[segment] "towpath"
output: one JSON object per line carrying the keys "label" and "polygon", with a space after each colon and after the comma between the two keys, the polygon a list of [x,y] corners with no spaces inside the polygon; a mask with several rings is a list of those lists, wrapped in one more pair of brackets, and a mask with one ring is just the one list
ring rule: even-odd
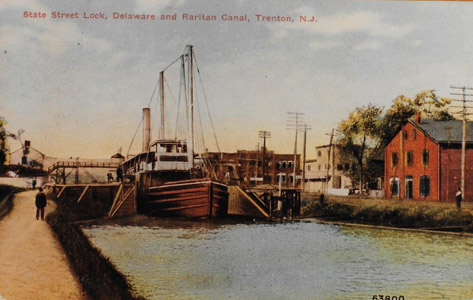
{"label": "towpath", "polygon": [[[0,221],[0,299],[88,299],[74,276],[61,246],[46,221],[36,220],[35,215],[36,210],[34,202],[34,197],[37,191],[28,191],[17,194],[14,199],[14,207],[10,214]],[[47,201],[46,214],[54,209],[54,203]]]}

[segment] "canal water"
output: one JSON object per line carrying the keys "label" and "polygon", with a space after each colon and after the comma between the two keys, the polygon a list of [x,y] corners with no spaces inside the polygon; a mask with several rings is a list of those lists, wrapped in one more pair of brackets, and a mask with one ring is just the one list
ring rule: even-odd
{"label": "canal water", "polygon": [[374,294],[388,296],[392,299],[435,299],[473,299],[473,238],[460,236],[327,225],[312,223],[265,224],[229,224],[197,223],[168,220],[164,221],[140,222],[134,226],[110,225],[91,226],[82,228],[94,245],[100,249],[127,277],[138,294],[150,299],[373,299]]}

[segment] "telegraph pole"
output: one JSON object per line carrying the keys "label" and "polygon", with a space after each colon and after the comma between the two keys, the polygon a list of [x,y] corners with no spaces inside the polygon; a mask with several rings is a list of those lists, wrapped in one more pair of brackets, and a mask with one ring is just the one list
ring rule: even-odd
{"label": "telegraph pole", "polygon": [[[473,102],[473,100],[467,100],[466,97],[469,96],[473,96],[473,94],[466,94],[466,90],[473,90],[473,88],[451,86],[450,88],[454,89],[461,90],[461,93],[451,93],[451,95],[457,95],[462,96],[462,100],[455,99],[455,101],[462,101],[461,111],[457,112],[462,115],[462,121],[463,125],[462,132],[462,141],[461,164],[461,183],[462,203],[465,199],[465,193],[466,195],[465,186],[465,173],[466,151],[466,142],[467,120],[467,114],[468,116],[466,102]],[[454,107],[459,107],[457,106],[451,106]]]}
{"label": "telegraph pole", "polygon": [[262,160],[262,180],[263,178],[262,184],[266,183],[265,182],[265,169],[266,151],[266,140],[267,138],[271,138],[271,132],[267,131],[259,131],[258,134],[260,136],[258,137],[263,139],[263,143]]}
{"label": "telegraph pole", "polygon": [[[329,179],[330,164],[330,160],[331,156],[332,148],[334,133],[334,129],[332,129],[330,136],[329,149],[327,163],[327,171],[326,178],[325,183],[326,181],[326,187],[325,194],[327,194]],[[332,173],[332,180],[333,178],[333,171]],[[332,165],[331,167],[333,168],[334,166]],[[361,189],[360,192],[361,194]]]}
{"label": "telegraph pole", "polygon": [[296,186],[296,181],[297,159],[297,132],[302,128],[300,127],[304,125],[303,121],[304,113],[294,112],[288,112],[287,115],[288,119],[287,120],[287,129],[291,130],[292,129],[296,130],[295,131],[295,136],[294,157],[294,167],[293,188],[297,187]]}
{"label": "telegraph pole", "polygon": [[311,130],[311,126],[304,124],[304,134],[303,153],[303,162],[302,175],[301,190],[304,191],[305,180],[305,176],[306,158],[306,139],[307,131],[310,130]]}

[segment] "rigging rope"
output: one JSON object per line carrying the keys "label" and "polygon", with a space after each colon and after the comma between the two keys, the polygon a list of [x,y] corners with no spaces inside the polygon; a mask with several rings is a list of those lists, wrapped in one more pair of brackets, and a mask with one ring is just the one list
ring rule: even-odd
{"label": "rigging rope", "polygon": [[[143,118],[142,118],[137,128],[129,146],[127,153],[127,157],[128,157],[131,147],[133,146],[134,140],[138,131],[138,130],[141,126],[143,122]],[[159,85],[160,81],[160,79],[158,79],[158,80],[152,94],[147,107],[150,108],[150,105],[155,94],[156,90]],[[177,58],[171,63],[162,70],[163,72],[165,71],[179,60],[180,60],[181,56]]]}
{"label": "rigging rope", "polygon": [[[179,88],[178,103],[176,119],[175,134],[175,138],[177,139],[179,129],[180,129],[178,121],[179,121],[180,109],[182,93],[183,79],[183,73],[185,72],[184,67],[184,57],[185,56],[181,55],[182,67],[181,65],[180,72],[180,83]],[[182,137],[182,132],[181,135]]]}
{"label": "rigging rope", "polygon": [[196,105],[198,114],[200,130],[200,136],[202,144],[203,149],[202,153],[206,153],[206,156],[200,155],[201,159],[202,159],[203,167],[206,169],[207,173],[213,175],[214,179],[217,179],[217,176],[210,159],[208,155],[208,152],[206,147],[205,142],[203,131],[203,127],[201,115],[200,110],[200,102],[196,94]]}
{"label": "rigging rope", "polygon": [[134,140],[138,131],[141,126],[143,122],[143,116],[134,134],[129,146],[125,160],[127,159],[131,148],[134,142]]}
{"label": "rigging rope", "polygon": [[202,77],[200,73],[200,69],[195,55],[194,54],[194,59],[196,64],[197,70],[198,76],[199,74],[199,79],[205,102],[206,103],[207,111],[211,125],[215,140],[218,151],[219,152],[221,152],[217,137],[212,119],[210,113],[209,107],[206,94],[203,86]]}

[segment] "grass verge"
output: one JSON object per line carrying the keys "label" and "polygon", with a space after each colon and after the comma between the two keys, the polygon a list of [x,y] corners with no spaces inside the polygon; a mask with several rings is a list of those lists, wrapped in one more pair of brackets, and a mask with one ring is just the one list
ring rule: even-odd
{"label": "grass verge", "polygon": [[318,198],[312,198],[306,199],[303,211],[306,217],[315,217],[337,221],[350,222],[364,224],[396,227],[405,228],[420,228],[438,230],[464,231],[473,232],[473,212],[469,205],[460,211],[457,210],[454,203],[434,203],[415,201],[380,200],[352,198],[348,197],[325,197],[325,201],[321,202]]}
{"label": "grass verge", "polygon": [[94,247],[83,233],[78,224],[73,223],[76,221],[87,218],[87,214],[83,212],[78,213],[73,201],[62,201],[57,201],[57,207],[55,211],[47,216],[47,220],[53,230],[56,234],[83,288],[92,299],[145,299],[133,294],[132,289],[123,274],[117,271],[114,265],[105,257],[101,253],[98,249]]}

